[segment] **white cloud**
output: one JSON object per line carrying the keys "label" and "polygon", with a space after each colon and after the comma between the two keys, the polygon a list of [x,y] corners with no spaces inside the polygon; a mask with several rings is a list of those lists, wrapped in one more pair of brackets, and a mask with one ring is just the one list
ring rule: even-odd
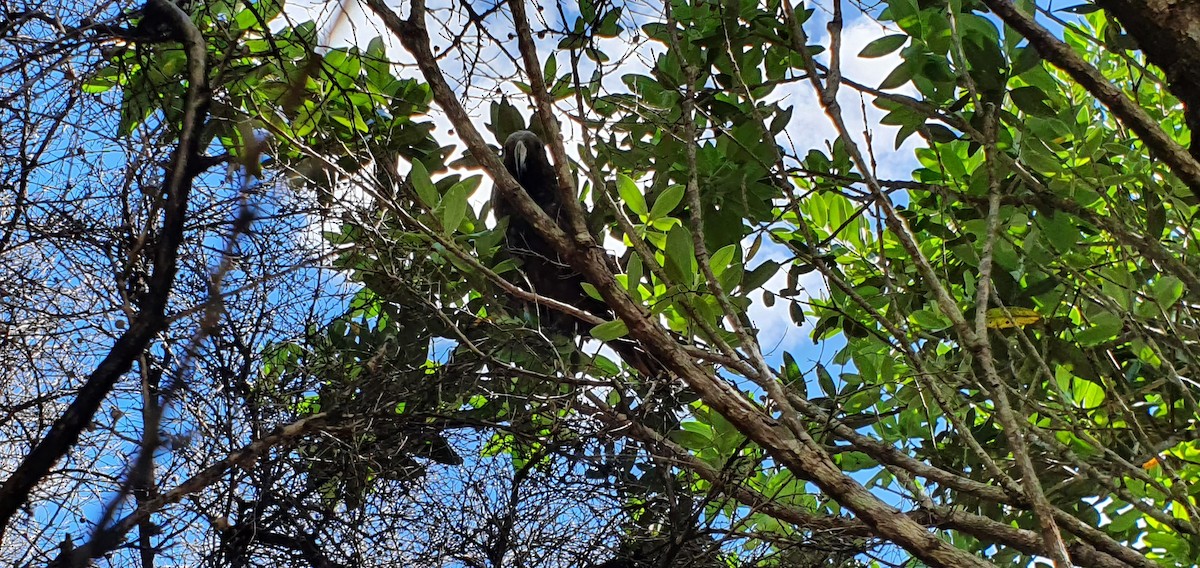
{"label": "white cloud", "polygon": [[[897,127],[879,124],[885,113],[860,96],[858,92],[844,86],[839,91],[838,100],[851,136],[865,151],[868,147],[864,131],[870,132],[871,153],[878,166],[877,176],[884,179],[907,179],[916,165],[913,151],[921,141],[913,136],[899,149],[893,149]],[[791,122],[779,138],[780,143],[791,155],[802,157],[812,148],[824,149],[837,135],[837,131],[822,109],[812,85],[806,81],[788,85],[775,93],[772,101],[795,108]],[[796,327],[788,313],[789,302],[779,297],[773,307],[767,307],[757,296],[749,311],[750,318],[760,330],[760,342],[770,361],[779,361],[784,350],[816,361],[829,356],[824,345],[814,346],[809,339],[813,323],[810,317],[803,327]],[[842,76],[869,86],[878,85],[902,61],[898,52],[880,58],[866,59],[857,56],[864,46],[878,38],[894,32],[865,16],[848,21],[842,33]],[[821,276],[815,271],[799,277],[799,288],[805,295],[800,298],[825,295],[826,287]],[[805,29],[819,42],[828,46],[828,39],[816,37],[815,29],[826,35],[825,21],[810,21]],[[786,287],[786,267],[763,287],[776,292]],[[781,245],[763,246],[770,259],[786,258],[788,252]],[[910,95],[915,94],[911,86],[905,86],[897,92]],[[823,13],[818,10],[814,20],[822,17]]]}
{"label": "white cloud", "polygon": [[[868,147],[864,132],[870,132],[871,154],[878,163],[877,175],[883,178],[906,178],[917,165],[912,151],[921,143],[918,137],[910,137],[900,149],[894,149],[894,141],[898,127],[879,124],[885,112],[872,105],[869,98],[863,98],[859,92],[843,85],[838,92],[838,101],[850,135],[865,151]],[[822,110],[815,91],[807,81],[786,86],[778,93],[782,106],[793,105],[796,110],[780,141],[793,155],[804,156],[810,148],[823,146],[837,137],[837,133],[831,121]],[[841,71],[843,77],[868,86],[877,86],[902,60],[898,51],[880,58],[862,58],[857,55],[867,44],[880,37],[896,32],[865,16],[861,16],[849,21],[842,33]],[[819,30],[826,35],[824,22],[810,21],[806,27],[807,31]],[[912,96],[916,92],[909,84],[895,92]],[[826,52],[820,59],[827,64],[829,59]],[[829,43],[825,38],[815,38],[825,45]],[[818,11],[815,18],[823,14]]]}

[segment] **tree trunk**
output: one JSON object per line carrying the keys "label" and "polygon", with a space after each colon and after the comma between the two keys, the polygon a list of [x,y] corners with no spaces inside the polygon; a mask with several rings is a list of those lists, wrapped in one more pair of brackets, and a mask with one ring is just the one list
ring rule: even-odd
{"label": "tree trunk", "polygon": [[1095,0],[1097,4],[1117,19],[1146,55],[1148,61],[1162,69],[1165,74],[1169,90],[1184,104],[1186,122],[1194,137],[1189,149],[1192,156],[1200,159],[1200,145],[1196,141],[1200,125],[1200,3],[1188,1],[1170,0]]}

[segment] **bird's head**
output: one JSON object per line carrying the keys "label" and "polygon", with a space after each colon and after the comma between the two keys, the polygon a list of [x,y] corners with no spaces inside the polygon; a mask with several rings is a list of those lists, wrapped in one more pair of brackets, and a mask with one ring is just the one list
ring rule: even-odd
{"label": "bird's head", "polygon": [[532,173],[541,174],[549,164],[546,155],[544,143],[536,134],[528,130],[520,130],[513,133],[506,139],[503,151],[504,163],[509,172],[524,186]]}

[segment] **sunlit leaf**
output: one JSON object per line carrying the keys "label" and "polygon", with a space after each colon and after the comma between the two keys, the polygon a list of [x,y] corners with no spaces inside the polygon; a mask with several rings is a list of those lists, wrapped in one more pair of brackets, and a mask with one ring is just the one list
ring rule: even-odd
{"label": "sunlit leaf", "polygon": [[627,324],[622,320],[618,319],[594,326],[590,331],[590,335],[594,338],[601,341],[608,341],[623,337],[628,334],[628,329]]}
{"label": "sunlit leaf", "polygon": [[619,195],[624,203],[635,213],[641,216],[647,216],[649,211],[644,196],[632,178],[624,174],[618,174],[618,181],[617,185]]}
{"label": "sunlit leaf", "polygon": [[681,185],[672,185],[665,190],[656,198],[653,206],[648,215],[649,219],[658,219],[667,216],[677,207],[683,196],[685,188]]}
{"label": "sunlit leaf", "polygon": [[858,53],[859,57],[868,58],[875,58],[887,55],[899,49],[908,41],[909,36],[905,34],[893,34],[881,37],[870,42]]}
{"label": "sunlit leaf", "polygon": [[1041,321],[1041,315],[1035,310],[1027,308],[1015,307],[1009,308],[993,308],[986,311],[986,326],[991,329],[1007,329],[1017,327],[1025,327],[1029,325],[1035,324]]}

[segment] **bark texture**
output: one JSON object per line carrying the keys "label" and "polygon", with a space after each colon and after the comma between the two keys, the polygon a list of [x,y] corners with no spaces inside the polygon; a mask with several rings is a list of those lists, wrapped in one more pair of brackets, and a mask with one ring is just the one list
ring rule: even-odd
{"label": "bark texture", "polygon": [[1097,0],[1097,4],[1117,19],[1146,55],[1148,61],[1163,70],[1170,91],[1184,104],[1186,122],[1194,137],[1189,149],[1192,156],[1200,159],[1200,144],[1196,143],[1196,133],[1200,128],[1200,3],[1192,0]]}

